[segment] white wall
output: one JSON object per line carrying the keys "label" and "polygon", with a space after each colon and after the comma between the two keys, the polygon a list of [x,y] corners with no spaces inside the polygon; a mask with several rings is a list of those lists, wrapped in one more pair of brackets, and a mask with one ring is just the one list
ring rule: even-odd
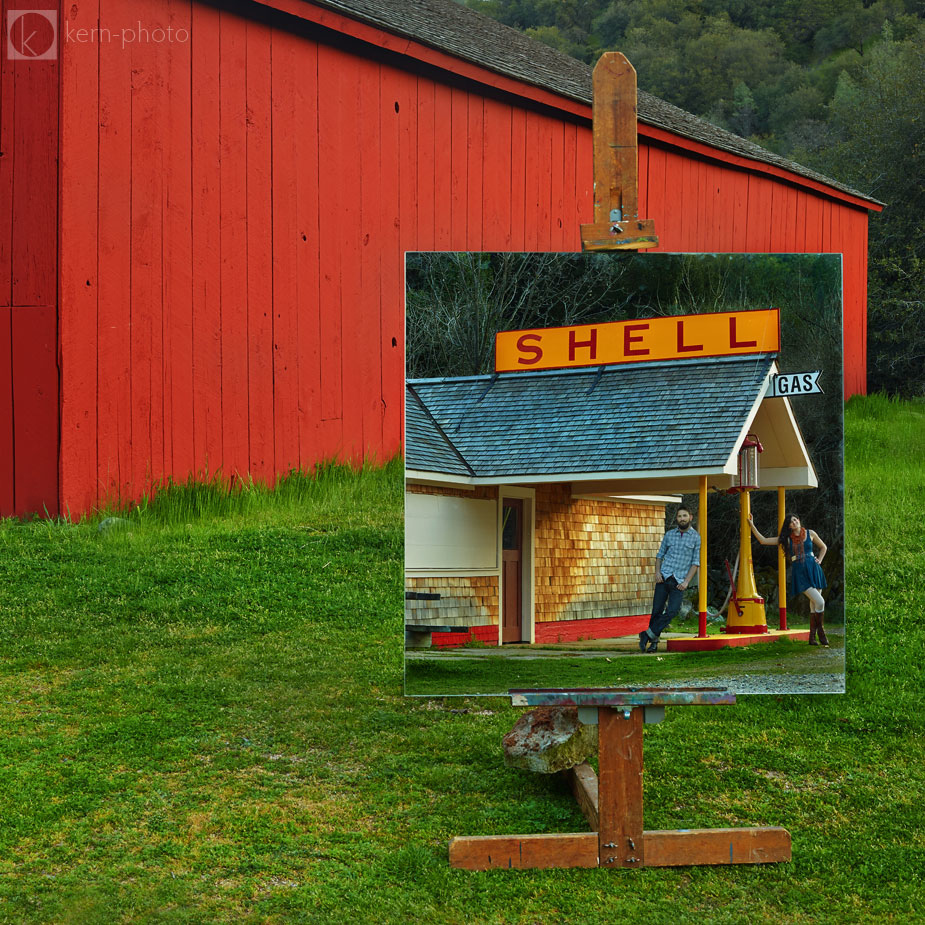
{"label": "white wall", "polygon": [[498,538],[497,501],[413,493],[406,493],[405,500],[405,570],[492,570],[498,568]]}

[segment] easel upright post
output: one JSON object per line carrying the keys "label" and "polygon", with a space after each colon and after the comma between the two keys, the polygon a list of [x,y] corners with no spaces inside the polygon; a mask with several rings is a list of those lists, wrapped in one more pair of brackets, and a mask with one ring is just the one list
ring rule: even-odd
{"label": "easel upright post", "polygon": [[643,708],[632,709],[601,707],[599,711],[599,756],[598,791],[603,797],[599,804],[599,863],[601,867],[642,867],[644,862],[643,823]]}
{"label": "easel upright post", "polygon": [[593,107],[594,219],[595,223],[638,220],[638,147],[637,124],[637,81],[635,69],[621,53],[611,53],[600,58],[593,75]]}
{"label": "easel upright post", "polygon": [[635,70],[625,56],[617,52],[608,52],[601,56],[593,71],[593,146],[594,206],[593,223],[581,226],[582,248],[586,251],[609,250],[635,250],[659,246],[652,220],[639,220],[638,194],[637,82]]}
{"label": "easel upright post", "polygon": [[[722,689],[678,689],[608,689],[510,691],[513,706],[572,706],[597,710],[599,775],[587,763],[571,770],[572,784],[580,809],[594,831],[586,833],[474,836],[455,837],[449,844],[450,866],[470,870],[541,868],[632,868],[705,864],[750,864],[787,862],[791,857],[791,837],[784,828],[768,827],[703,830],[643,830],[643,727],[646,709],[654,708],[662,715],[667,704],[735,704],[735,696]],[[636,73],[624,56],[615,52],[603,54],[593,73],[594,163],[595,195],[593,224],[580,226],[583,250],[636,250],[659,245],[652,221],[638,219],[636,108]],[[700,482],[703,537],[701,568],[705,573],[706,477]],[[700,596],[702,617],[705,621],[705,591]]]}

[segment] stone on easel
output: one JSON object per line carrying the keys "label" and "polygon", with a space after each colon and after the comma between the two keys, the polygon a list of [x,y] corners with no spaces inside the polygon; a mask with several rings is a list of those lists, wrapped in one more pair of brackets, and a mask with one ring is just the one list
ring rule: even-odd
{"label": "stone on easel", "polygon": [[579,721],[578,708],[573,706],[557,707],[542,706],[523,714],[512,729],[502,740],[505,764],[509,767],[547,774],[553,774],[582,764],[597,753],[598,745],[597,725],[584,725]]}

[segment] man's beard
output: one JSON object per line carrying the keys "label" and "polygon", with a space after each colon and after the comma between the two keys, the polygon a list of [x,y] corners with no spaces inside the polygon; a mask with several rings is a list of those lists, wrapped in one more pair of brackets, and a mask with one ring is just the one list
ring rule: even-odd
{"label": "man's beard", "polygon": [[684,531],[690,527],[690,523],[689,522],[684,524],[679,524],[677,525],[679,530]]}

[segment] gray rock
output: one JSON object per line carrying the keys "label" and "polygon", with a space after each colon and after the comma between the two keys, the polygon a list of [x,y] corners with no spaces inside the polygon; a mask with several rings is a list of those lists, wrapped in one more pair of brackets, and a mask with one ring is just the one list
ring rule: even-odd
{"label": "gray rock", "polygon": [[108,517],[99,522],[97,530],[101,533],[105,533],[117,529],[124,529],[130,524],[126,519],[118,517]]}
{"label": "gray rock", "polygon": [[512,729],[502,740],[505,764],[509,767],[547,774],[552,774],[581,764],[597,753],[597,727],[579,723],[577,707],[538,707],[522,715]]}

